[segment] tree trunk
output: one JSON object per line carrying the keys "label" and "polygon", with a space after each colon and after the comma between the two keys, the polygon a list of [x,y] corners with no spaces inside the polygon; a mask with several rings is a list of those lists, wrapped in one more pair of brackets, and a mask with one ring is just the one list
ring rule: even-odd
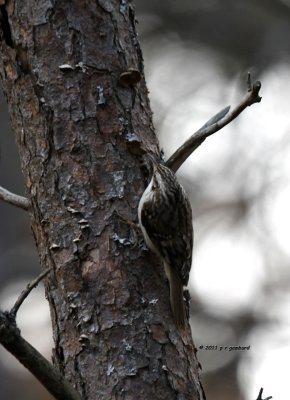
{"label": "tree trunk", "polygon": [[0,7],[2,16],[0,72],[9,107],[12,125],[15,131],[28,196],[31,201],[31,223],[42,268],[53,267],[53,273],[46,281],[46,293],[50,305],[55,345],[53,363],[77,389],[84,399],[203,399],[203,394],[198,375],[198,365],[189,327],[182,337],[173,323],[169,300],[169,291],[162,265],[149,251],[144,251],[137,236],[138,231],[129,222],[137,222],[137,206],[149,173],[146,153],[159,154],[158,144],[152,125],[151,114],[144,77],[142,58],[136,33],[133,7],[125,1],[109,0],[90,1],[10,0]]}

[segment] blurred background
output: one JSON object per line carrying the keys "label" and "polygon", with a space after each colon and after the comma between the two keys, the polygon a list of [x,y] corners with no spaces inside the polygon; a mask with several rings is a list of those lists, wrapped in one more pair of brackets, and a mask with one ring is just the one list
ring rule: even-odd
{"label": "blurred background", "polygon": [[[289,392],[287,373],[290,354],[290,226],[289,222],[290,186],[290,125],[289,106],[290,74],[290,0],[168,0],[163,2],[135,0],[138,26],[155,125],[166,159],[170,156],[178,146],[218,111],[229,104],[235,106],[246,94],[246,75],[251,70],[253,80],[262,80],[262,102],[249,108],[233,123],[206,140],[186,162],[177,174],[190,196],[194,217],[195,241],[193,266],[189,288],[191,295],[191,325],[202,368],[202,379],[208,400],[256,400],[260,387],[265,388],[263,397],[272,396],[277,400],[286,398]],[[39,265],[26,213],[0,201],[0,308],[8,309],[28,282],[39,274]],[[27,298],[19,312],[18,321],[24,336],[49,358],[52,346],[49,314],[42,285]],[[29,400],[51,398],[30,375],[4,350],[0,347],[0,400],[16,399]],[[0,102],[0,185],[16,193],[23,194],[23,182],[13,135],[10,129],[5,101],[1,97]]]}

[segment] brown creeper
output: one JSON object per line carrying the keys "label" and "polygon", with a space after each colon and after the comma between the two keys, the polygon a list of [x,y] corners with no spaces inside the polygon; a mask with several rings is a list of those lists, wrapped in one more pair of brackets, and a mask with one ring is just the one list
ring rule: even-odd
{"label": "brown creeper", "polygon": [[191,266],[192,256],[193,238],[192,217],[191,206],[183,188],[179,183],[175,175],[170,169],[165,166],[159,164],[154,166],[153,176],[149,184],[145,190],[140,200],[138,208],[138,216],[141,229],[147,246],[163,259],[166,274],[168,278],[170,286],[170,301],[174,319],[178,327],[185,328],[186,316],[185,307],[183,299],[183,286],[187,286]]}

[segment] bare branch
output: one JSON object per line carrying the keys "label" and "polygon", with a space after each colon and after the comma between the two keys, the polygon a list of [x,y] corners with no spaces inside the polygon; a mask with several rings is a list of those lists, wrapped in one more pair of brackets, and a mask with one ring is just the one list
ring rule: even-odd
{"label": "bare branch", "polygon": [[57,400],[81,400],[80,396],[74,388],[64,379],[56,368],[44,357],[22,337],[13,317],[11,317],[9,313],[4,313],[0,310],[0,343],[24,365],[43,385]]}
{"label": "bare branch", "polygon": [[246,97],[230,112],[228,106],[213,117],[197,131],[179,148],[175,152],[166,162],[165,165],[170,168],[175,172],[176,172],[183,163],[202,142],[208,137],[221,129],[233,120],[246,108],[255,103],[259,103],[261,100],[259,93],[261,87],[261,83],[257,80],[252,86],[250,78],[249,74],[247,84],[250,90]]}
{"label": "bare branch", "polygon": [[30,204],[29,200],[25,197],[17,195],[0,186],[0,199],[4,201],[17,207],[21,208],[25,210],[28,210],[30,206]]}
{"label": "bare branch", "polygon": [[10,316],[14,318],[15,320],[17,312],[22,304],[23,302],[32,290],[32,289],[36,287],[41,280],[46,276],[47,276],[52,269],[51,267],[42,272],[38,277],[28,284],[26,288],[24,289],[15,303],[13,307],[10,312]]}
{"label": "bare branch", "polygon": [[261,388],[259,392],[259,394],[257,400],[268,400],[272,399],[272,396],[270,396],[264,399],[262,397],[263,392],[263,388]]}

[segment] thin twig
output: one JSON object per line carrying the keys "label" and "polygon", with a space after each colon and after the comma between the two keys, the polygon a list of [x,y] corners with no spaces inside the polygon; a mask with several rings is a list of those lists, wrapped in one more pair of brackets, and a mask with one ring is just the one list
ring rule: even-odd
{"label": "thin twig", "polygon": [[45,270],[35,279],[27,285],[27,286],[22,292],[12,308],[9,313],[11,317],[15,319],[16,317],[17,312],[22,304],[33,288],[35,288],[42,279],[49,274],[49,272],[53,269],[50,267]]}
{"label": "thin twig", "polygon": [[25,210],[28,210],[30,206],[30,204],[29,200],[25,197],[17,195],[0,186],[0,199],[4,201],[17,207],[21,208]]}
{"label": "thin twig", "polygon": [[10,314],[0,311],[0,343],[24,365],[43,385],[57,400],[81,400],[81,397],[76,390],[72,387],[70,383],[65,380],[57,369],[44,357],[20,335],[20,331],[16,325],[15,321]]}
{"label": "thin twig", "polygon": [[221,111],[213,117],[204,125],[197,131],[179,148],[175,152],[166,162],[165,165],[170,168],[175,172],[179,169],[179,168],[184,162],[201,143],[209,136],[213,134],[221,129],[228,124],[233,120],[246,108],[250,106],[255,103],[259,103],[261,100],[259,93],[261,87],[261,83],[257,80],[252,86],[250,79],[250,75],[248,75],[248,79],[247,83],[248,87],[251,86],[250,90],[246,97],[232,110],[234,111],[228,112],[230,107],[227,107]]}
{"label": "thin twig", "polygon": [[262,397],[263,392],[263,388],[261,388],[259,392],[259,394],[257,400],[268,400],[272,399],[272,396],[270,396],[264,399]]}

